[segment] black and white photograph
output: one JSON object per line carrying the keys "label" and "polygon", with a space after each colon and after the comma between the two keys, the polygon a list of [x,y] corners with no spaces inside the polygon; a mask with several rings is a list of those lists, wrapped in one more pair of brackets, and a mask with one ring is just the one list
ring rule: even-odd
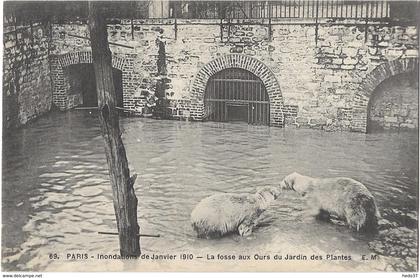
{"label": "black and white photograph", "polygon": [[43,277],[38,273],[77,272],[261,272],[413,273],[415,278],[418,272],[419,152],[419,43],[420,1],[379,0],[187,1],[159,0],[127,1],[19,1],[2,1],[3,20],[2,73],[1,272],[13,274],[5,277],[25,278],[16,273],[33,273],[32,278]]}

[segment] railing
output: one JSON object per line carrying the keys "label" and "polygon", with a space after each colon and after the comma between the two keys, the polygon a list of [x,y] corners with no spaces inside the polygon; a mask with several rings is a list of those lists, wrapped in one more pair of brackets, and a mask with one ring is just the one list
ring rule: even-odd
{"label": "railing", "polygon": [[[254,19],[309,18],[354,19],[370,19],[384,20],[393,17],[390,9],[396,5],[392,6],[392,1],[368,1],[360,0],[356,1],[342,0],[294,0],[272,1],[165,1],[154,0],[152,1],[107,1],[104,9],[106,18],[133,19],[149,19],[172,18],[195,19]],[[6,1],[4,13],[4,25],[7,26],[15,24],[20,25],[43,21],[62,22],[76,20],[87,21],[87,4],[84,0],[79,2],[49,1]],[[407,2],[400,4],[407,6]]]}
{"label": "railing", "polygon": [[171,3],[172,7],[170,14],[171,17],[198,19],[236,19],[285,18],[343,18],[366,19],[376,19],[389,18],[390,14],[389,1],[358,1],[336,0],[285,0],[283,1],[254,1],[228,2],[224,1],[204,2],[199,1],[180,4],[181,8],[175,2]]}

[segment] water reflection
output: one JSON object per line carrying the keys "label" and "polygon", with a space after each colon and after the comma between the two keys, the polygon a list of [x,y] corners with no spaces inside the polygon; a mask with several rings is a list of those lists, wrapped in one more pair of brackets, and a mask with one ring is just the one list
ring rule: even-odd
{"label": "water reflection", "polygon": [[[139,174],[136,184],[136,193],[139,199],[139,220],[142,232],[164,235],[159,239],[142,239],[143,253],[174,253],[187,252],[196,254],[217,253],[306,254],[350,254],[354,259],[349,262],[334,261],[316,262],[317,267],[332,269],[331,264],[342,270],[415,270],[417,263],[415,259],[417,246],[418,146],[416,133],[386,133],[369,135],[354,133],[327,133],[323,131],[284,129],[224,123],[198,123],[125,118],[121,122],[130,168]],[[3,267],[7,270],[55,270],[65,269],[74,262],[65,260],[48,260],[48,254],[55,253],[88,252],[94,254],[118,253],[118,239],[113,236],[98,235],[97,231],[116,231],[115,220],[102,139],[96,115],[80,111],[65,113],[53,113],[5,138],[3,150]],[[354,234],[343,226],[319,222],[304,216],[304,202],[292,193],[285,193],[264,216],[264,221],[251,238],[228,237],[220,240],[202,240],[195,237],[189,222],[189,214],[200,199],[217,192],[254,192],[258,186],[277,184],[282,177],[294,171],[307,175],[322,177],[348,176],[363,182],[374,194],[384,219],[382,233],[373,239]],[[373,253],[382,255],[379,261],[366,263],[361,261],[361,254]],[[120,270],[141,267],[140,261],[128,265],[113,261],[112,265]],[[82,263],[88,269],[105,270],[103,262],[91,261]],[[402,241],[405,248],[398,247]]]}

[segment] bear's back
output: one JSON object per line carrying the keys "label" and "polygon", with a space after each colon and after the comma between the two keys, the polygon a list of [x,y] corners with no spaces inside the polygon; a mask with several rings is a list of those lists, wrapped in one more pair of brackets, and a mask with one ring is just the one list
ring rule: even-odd
{"label": "bear's back", "polygon": [[[341,177],[336,178],[330,178],[318,179],[316,183],[316,194],[323,208],[331,212],[335,212],[339,215],[343,215],[345,214],[344,210],[347,204],[352,203],[358,199],[362,198],[370,201],[376,210],[376,205],[372,193],[360,182],[351,178]],[[375,214],[379,215],[378,210]]]}
{"label": "bear's back", "polygon": [[203,231],[221,231],[222,234],[233,230],[242,222],[245,217],[253,213],[255,210],[256,201],[253,195],[247,194],[238,194],[220,193],[208,197],[200,201],[191,213],[191,222],[193,226],[199,233]]}
{"label": "bear's back", "polygon": [[340,196],[362,194],[373,197],[370,191],[360,182],[351,178],[341,177],[335,178],[329,178],[317,179],[315,184],[318,190],[322,192],[329,193],[329,195],[333,195],[336,192],[338,192]]}

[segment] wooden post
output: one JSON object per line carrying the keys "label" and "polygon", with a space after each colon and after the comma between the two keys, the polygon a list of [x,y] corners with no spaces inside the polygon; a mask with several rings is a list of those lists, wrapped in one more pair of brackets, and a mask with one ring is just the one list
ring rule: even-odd
{"label": "wooden post", "polygon": [[366,11],[365,24],[364,35],[365,39],[365,43],[367,42],[368,38],[368,32],[369,24],[368,26],[369,20],[369,2],[366,7]]}
{"label": "wooden post", "polygon": [[134,20],[132,16],[131,21],[131,35],[133,41],[134,39]]}
{"label": "wooden post", "polygon": [[268,31],[269,40],[271,43],[272,39],[272,9],[271,2],[269,2],[267,3],[268,7],[268,14],[269,18]]}
{"label": "wooden post", "polygon": [[220,22],[220,42],[223,42],[223,20],[221,17]]}
{"label": "wooden post", "polygon": [[95,2],[89,2],[89,26],[91,41],[92,54],[98,98],[99,113],[102,135],[105,142],[105,148],[113,195],[113,201],[119,236],[120,250],[121,256],[131,256],[138,257],[140,254],[139,227],[137,221],[137,200],[133,186],[135,181],[136,175],[130,176],[125,149],[121,138],[121,134],[119,126],[119,117],[116,108],[116,99],[112,71],[112,58],[108,43],[106,22],[101,12],[101,2]]}
{"label": "wooden post", "polygon": [[315,41],[317,47],[318,39],[318,32],[319,26],[318,22],[319,18],[319,0],[317,0],[316,3],[316,14],[315,31]]}

